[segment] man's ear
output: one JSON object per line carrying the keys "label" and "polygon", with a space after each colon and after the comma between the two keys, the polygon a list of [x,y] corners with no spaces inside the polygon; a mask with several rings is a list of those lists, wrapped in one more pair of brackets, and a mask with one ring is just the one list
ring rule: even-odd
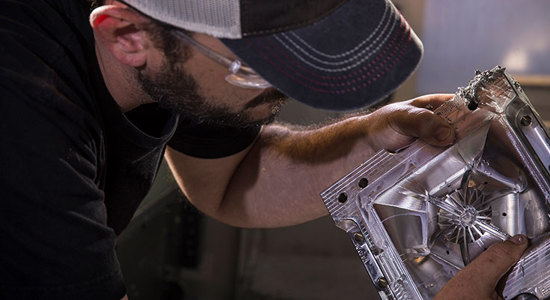
{"label": "man's ear", "polygon": [[146,33],[143,29],[143,24],[148,21],[147,19],[124,5],[118,4],[116,5],[107,5],[101,6],[93,10],[90,16],[90,23],[93,29],[97,42],[102,43],[121,63],[137,68],[146,65],[151,43]]}

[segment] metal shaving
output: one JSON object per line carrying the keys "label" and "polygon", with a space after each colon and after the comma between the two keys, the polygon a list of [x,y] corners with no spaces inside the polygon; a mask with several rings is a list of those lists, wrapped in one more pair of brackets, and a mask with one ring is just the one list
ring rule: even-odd
{"label": "metal shaving", "polygon": [[487,85],[491,83],[496,79],[504,75],[505,68],[496,65],[493,69],[481,72],[482,71],[477,70],[474,78],[470,81],[468,86],[464,88],[458,88],[457,95],[464,99],[468,102],[468,107],[470,110],[474,110],[479,106],[478,92]]}

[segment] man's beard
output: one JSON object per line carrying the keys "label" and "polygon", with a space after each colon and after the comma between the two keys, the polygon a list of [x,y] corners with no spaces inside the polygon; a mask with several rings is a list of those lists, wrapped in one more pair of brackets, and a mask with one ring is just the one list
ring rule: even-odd
{"label": "man's beard", "polygon": [[[170,67],[165,64],[162,72],[152,75],[146,74],[142,71],[138,72],[137,78],[143,90],[155,101],[162,107],[168,109],[178,112],[183,119],[195,124],[208,124],[242,128],[267,124],[273,121],[281,106],[287,98],[284,94],[275,89],[269,89],[253,99],[246,105],[242,111],[237,113],[231,112],[230,106],[222,104],[214,105],[208,103],[206,99],[198,93],[198,86],[193,77],[181,68],[175,67]],[[272,105],[272,110],[269,116],[259,120],[253,119],[247,114],[247,110],[251,109],[264,104]]]}

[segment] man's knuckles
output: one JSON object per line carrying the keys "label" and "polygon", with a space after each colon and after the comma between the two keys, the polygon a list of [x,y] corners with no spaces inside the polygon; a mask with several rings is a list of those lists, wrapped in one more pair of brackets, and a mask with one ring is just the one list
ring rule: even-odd
{"label": "man's knuckles", "polygon": [[455,95],[451,94],[429,94],[431,95],[426,95],[410,100],[410,104],[417,107],[431,109],[429,110],[433,110],[435,109],[445,102],[451,99]]}

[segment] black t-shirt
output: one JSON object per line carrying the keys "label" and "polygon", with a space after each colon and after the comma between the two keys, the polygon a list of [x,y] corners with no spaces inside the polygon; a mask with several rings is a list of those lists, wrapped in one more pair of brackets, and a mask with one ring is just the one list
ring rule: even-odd
{"label": "black t-shirt", "polygon": [[119,299],[126,293],[114,249],[116,237],[127,225],[137,207],[151,186],[167,143],[177,131],[170,145],[187,154],[205,158],[222,157],[240,151],[252,142],[260,129],[238,130],[189,125],[172,112],[161,109],[155,104],[144,105],[126,114],[122,113],[104,85],[96,60],[92,32],[88,23],[89,7],[86,0],[0,0],[0,299]]}

